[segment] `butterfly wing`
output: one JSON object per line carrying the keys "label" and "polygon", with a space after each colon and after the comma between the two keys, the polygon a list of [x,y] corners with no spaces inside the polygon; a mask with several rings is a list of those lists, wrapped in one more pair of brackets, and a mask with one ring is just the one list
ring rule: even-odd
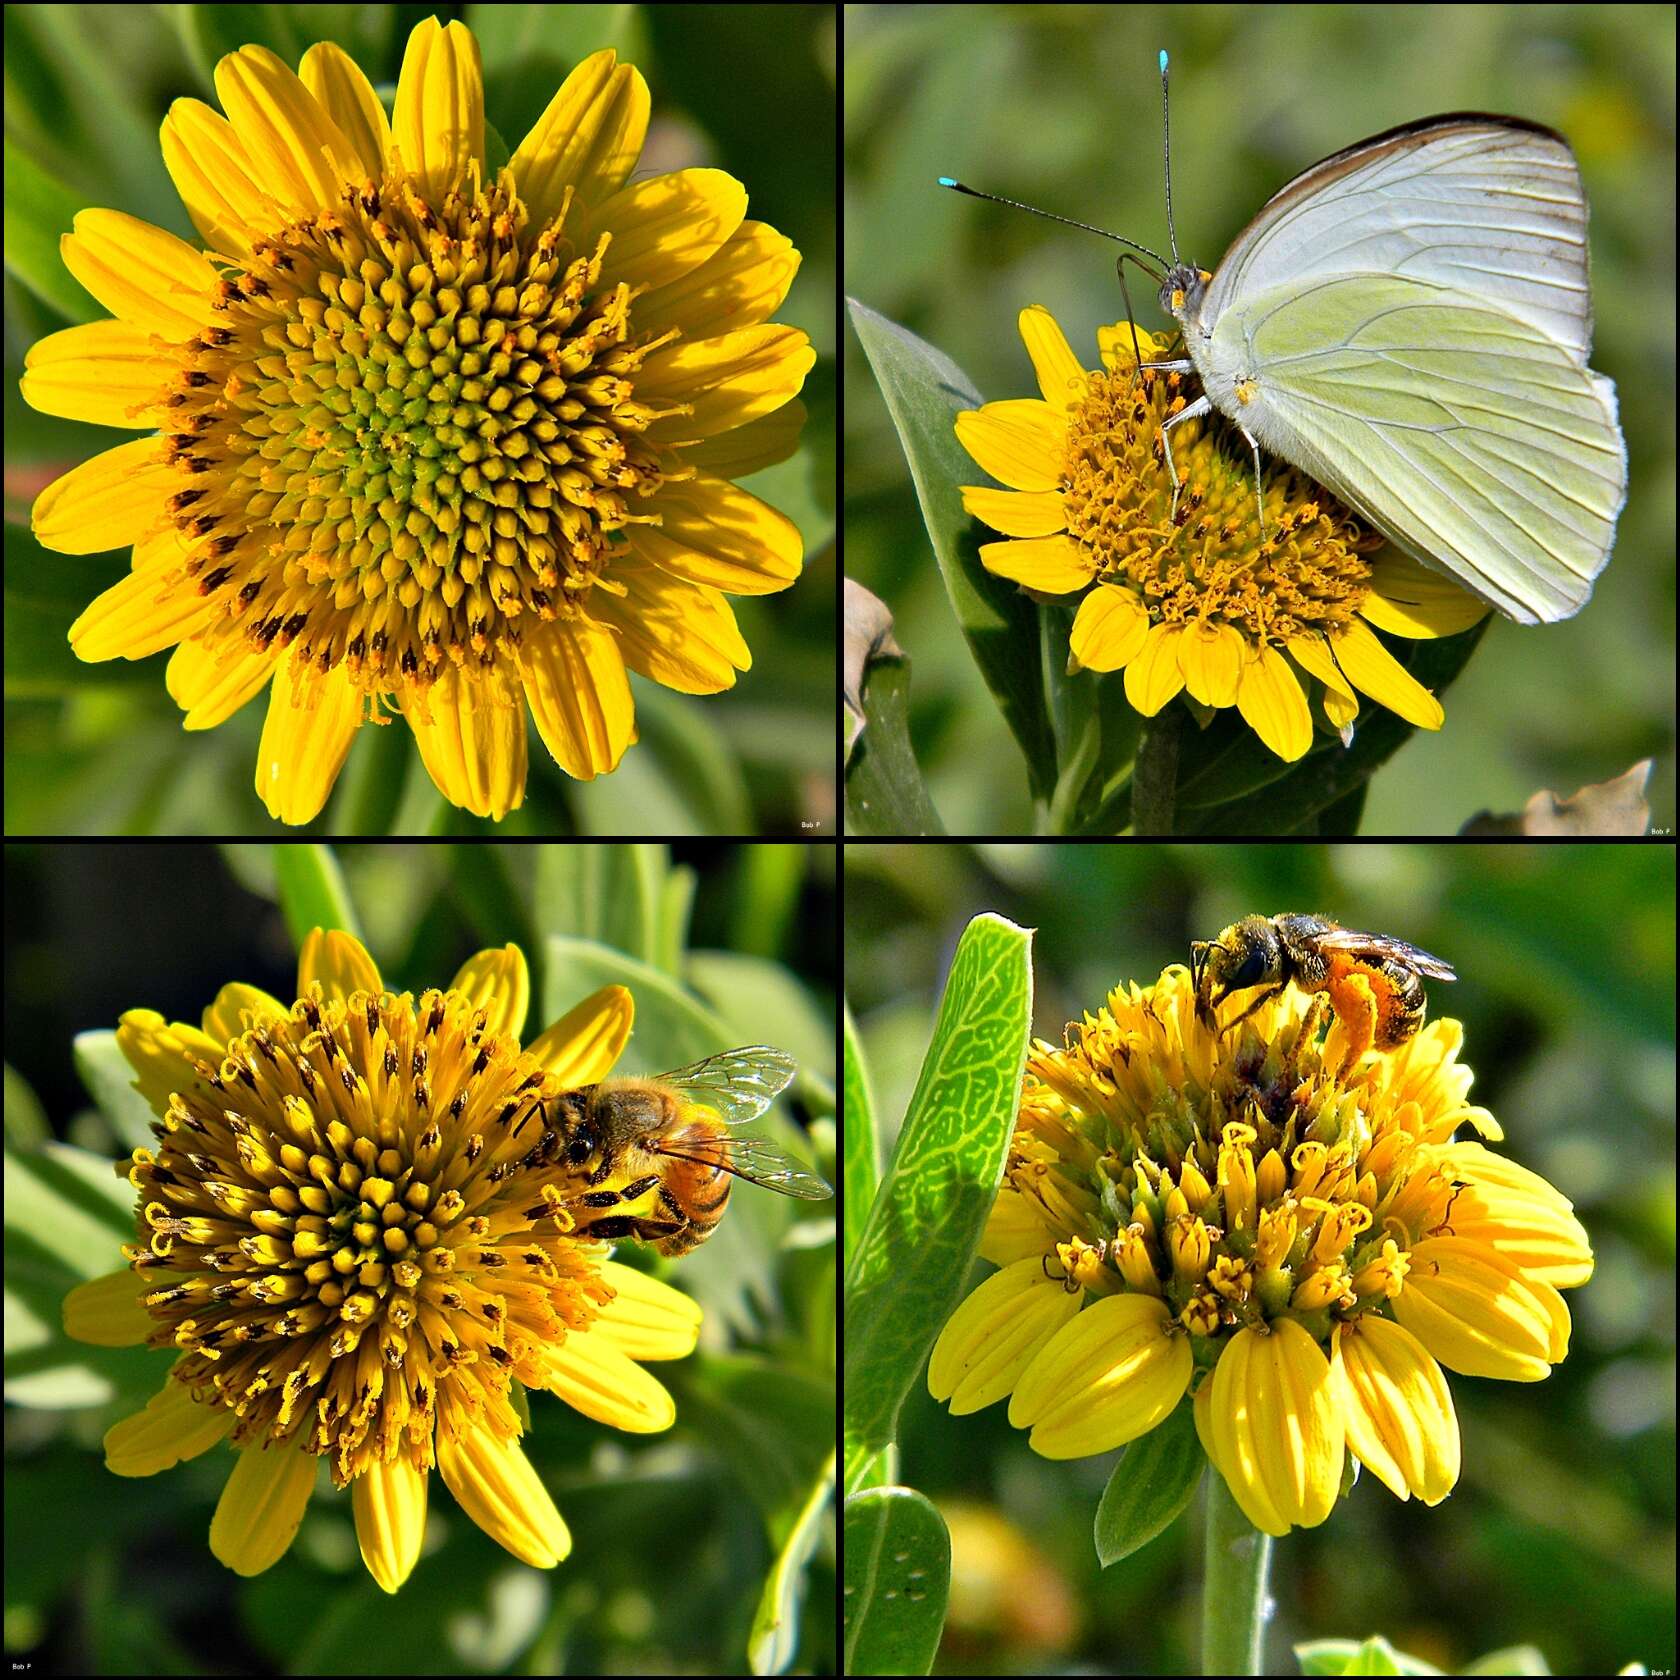
{"label": "butterfly wing", "polygon": [[1507,615],[1525,622],[1558,620],[1578,611],[1607,560],[1626,487],[1626,462],[1612,382],[1586,367],[1591,321],[1585,247],[1585,204],[1573,155],[1559,135],[1505,119],[1450,116],[1390,132],[1317,164],[1271,199],[1234,245],[1185,321],[1187,344],[1211,401],[1272,451],[1320,481],[1413,557],[1447,573]]}

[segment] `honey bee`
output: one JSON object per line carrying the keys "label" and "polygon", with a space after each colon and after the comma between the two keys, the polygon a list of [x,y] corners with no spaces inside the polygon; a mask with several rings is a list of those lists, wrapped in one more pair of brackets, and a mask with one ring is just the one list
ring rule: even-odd
{"label": "honey bee", "polygon": [[769,1139],[736,1134],[731,1128],[759,1118],[792,1079],[797,1065],[788,1053],[769,1046],[747,1046],[717,1054],[692,1065],[650,1078],[617,1078],[563,1093],[553,1100],[554,1117],[539,1103],[546,1130],[524,1160],[533,1169],[559,1161],[585,1171],[584,1184],[594,1187],[619,1174],[631,1180],[618,1189],[590,1189],[572,1200],[589,1211],[630,1204],[656,1190],[655,1210],[646,1214],[603,1214],[580,1225],[580,1234],[609,1241],[633,1236],[668,1256],[684,1255],[706,1240],[720,1222],[735,1177],[794,1198],[821,1200],[834,1194],[824,1179],[802,1168]]}
{"label": "honey bee", "polygon": [[[1377,1049],[1393,1049],[1411,1039],[1423,1024],[1427,1005],[1422,976],[1452,982],[1456,972],[1444,961],[1399,939],[1343,928],[1326,917],[1286,913],[1276,917],[1248,916],[1224,930],[1214,941],[1192,943],[1190,970],[1195,991],[1197,1019],[1211,1029],[1216,1025],[1216,1006],[1234,993],[1258,986],[1267,988],[1218,1033],[1227,1033],[1291,983],[1307,993],[1328,992],[1332,1008],[1354,1036],[1356,1056],[1373,1043]],[[1358,1025],[1368,1017],[1358,990],[1349,985],[1355,975],[1368,986],[1377,1006],[1373,1026]]]}

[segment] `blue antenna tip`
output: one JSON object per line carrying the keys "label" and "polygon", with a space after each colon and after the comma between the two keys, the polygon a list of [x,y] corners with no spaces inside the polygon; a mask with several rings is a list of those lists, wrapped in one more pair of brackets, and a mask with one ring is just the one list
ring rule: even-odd
{"label": "blue antenna tip", "polygon": [[954,187],[958,184],[953,178],[942,176],[937,179],[937,184],[946,187]]}
{"label": "blue antenna tip", "polygon": [[1167,70],[1168,60],[1167,52],[1164,49],[1159,52],[1159,65],[1161,73],[1165,74]]}

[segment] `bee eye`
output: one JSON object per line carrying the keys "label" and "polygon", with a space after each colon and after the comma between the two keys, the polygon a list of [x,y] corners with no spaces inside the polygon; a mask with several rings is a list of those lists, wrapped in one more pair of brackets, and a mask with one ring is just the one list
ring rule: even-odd
{"label": "bee eye", "polygon": [[578,1126],[569,1141],[566,1152],[568,1161],[574,1165],[580,1165],[587,1161],[596,1151],[598,1141],[595,1128],[586,1122]]}
{"label": "bee eye", "polygon": [[1265,953],[1258,950],[1251,950],[1245,954],[1243,961],[1227,976],[1227,989],[1233,991],[1246,988],[1260,982],[1265,976],[1267,963]]}

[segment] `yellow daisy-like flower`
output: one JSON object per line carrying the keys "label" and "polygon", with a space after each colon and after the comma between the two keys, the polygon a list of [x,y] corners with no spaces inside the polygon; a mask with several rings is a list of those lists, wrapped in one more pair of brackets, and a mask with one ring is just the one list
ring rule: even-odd
{"label": "yellow daisy-like flower", "polygon": [[636,734],[626,667],[687,694],[727,689],[751,660],[725,595],[777,592],[798,577],[803,545],[790,520],[731,482],[792,453],[804,411],[794,399],[815,358],[803,332],[771,323],[800,261],[787,238],[746,217],[746,189],[723,171],[695,168],[631,181],[648,124],[649,94],[641,74],[603,50],[580,63],[502,168],[488,158],[479,49],[463,24],[423,20],[409,38],[390,120],[365,76],[335,44],[312,46],[295,74],[268,49],[250,45],[222,59],[214,77],[226,118],[192,98],[175,101],[162,127],[163,156],[205,249],[115,210],[82,211],[61,244],[66,267],[116,318],[49,335],[28,352],[22,393],[38,410],[149,433],[73,469],[38,496],[32,522],[42,543],[75,554],[133,544],[133,570],[77,618],[69,637],[82,659],[138,658],[174,646],[167,681],[190,729],[210,728],[270,688],[255,785],[273,817],[300,824],[320,812],[361,722],[401,712],[439,789],[458,806],[498,819],[523,801],[527,709],[560,767],[585,780],[614,768]]}
{"label": "yellow daisy-like flower", "polygon": [[522,1049],[530,977],[517,948],[480,952],[441,990],[393,995],[356,939],[316,929],[303,944],[295,1003],[238,983],[225,987],[196,1028],[142,1009],[125,1014],[116,1038],[155,1113],[158,1145],[119,1165],[140,1197],[129,1268],[72,1290],[63,1309],[69,1334],[100,1345],[170,1348],[178,1355],[164,1389],[106,1435],[107,1466],[119,1475],[148,1476],[227,1441],[238,1454],[209,1529],[212,1552],[240,1575],[265,1571],[291,1546],[324,1460],[336,1485],[351,1488],[358,1540],[368,1569],[387,1592],[400,1587],[419,1557],[432,1468],[483,1531],[527,1564],[549,1568],[570,1551],[568,1530],[524,1452],[513,1382],[554,1392],[591,1417],[636,1433],[668,1429],[676,1414],[669,1392],[636,1362],[683,1357],[696,1346],[701,1312],[689,1297],[608,1258],[606,1244],[577,1236],[584,1169],[536,1149],[535,1104],[605,1077],[631,1033],[633,1000],[620,986],[599,990]]}
{"label": "yellow daisy-like flower", "polygon": [[[1423,729],[1442,726],[1441,705],[1389,653],[1371,629],[1428,638],[1462,631],[1488,611],[1476,598],[1390,549],[1372,559],[1377,545],[1328,494],[1282,463],[1266,463],[1263,534],[1250,453],[1228,448],[1223,426],[1187,421],[1170,433],[1173,462],[1183,486],[1176,509],[1161,439],[1161,425],[1184,405],[1181,375],[1136,371],[1131,327],[1123,323],[1098,333],[1103,370],[1086,371],[1048,310],[1035,306],[1022,311],[1019,323],[1043,396],[993,403],[958,416],[956,434],[971,457],[1007,489],[963,488],[966,511],[1013,540],[981,546],[982,561],[990,571],[1047,595],[1082,594],[1070,636],[1070,669],[1124,670],[1127,699],[1136,711],[1152,717],[1183,691],[1205,708],[1236,707],[1269,750],[1292,762],[1307,753],[1314,731],[1302,674],[1322,684],[1325,720],[1337,731],[1349,729],[1358,713],[1357,689]],[[1171,341],[1137,332],[1143,363],[1168,359]]]}
{"label": "yellow daisy-like flower", "polygon": [[1460,1024],[1443,1019],[1386,1049],[1382,1002],[1369,985],[1339,984],[1336,999],[1289,985],[1219,1031],[1199,1017],[1190,973],[1174,965],[1152,987],[1117,987],[1105,1007],[1069,1029],[1063,1049],[1039,1041],[1031,1053],[1006,1175],[981,1253],[1001,1267],[960,1306],[940,1335],[927,1371],[930,1393],[963,1414],[1009,1396],[1009,1417],[1048,1458],[1098,1455],[1150,1432],[1190,1396],[1205,1452],[1251,1523],[1270,1535],[1323,1522],[1340,1494],[1347,1451],[1398,1496],[1439,1503],[1458,1480],[1461,1445],[1445,1371],[1537,1382],[1568,1352],[1569,1315],[1559,1291],[1591,1276],[1591,1247],[1567,1200],[1541,1178],[1473,1141],[1453,1141],[1460,1125],[1496,1142],[1502,1133],[1490,1113],[1469,1103]]}

